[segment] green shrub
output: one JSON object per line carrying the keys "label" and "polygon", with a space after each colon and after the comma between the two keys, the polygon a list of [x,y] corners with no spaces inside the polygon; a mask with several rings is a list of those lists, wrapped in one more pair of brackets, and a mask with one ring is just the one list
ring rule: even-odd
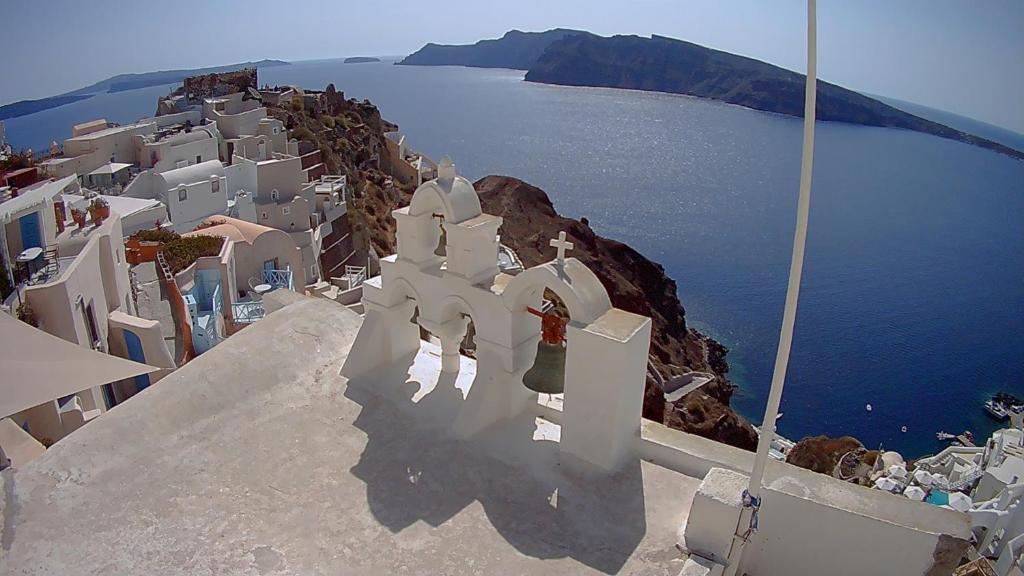
{"label": "green shrub", "polygon": [[168,243],[181,237],[179,235],[171,230],[165,229],[142,229],[131,235],[131,237],[140,241],[147,241],[163,243]]}
{"label": "green shrub", "polygon": [[291,137],[301,141],[315,141],[315,136],[312,131],[307,128],[303,126],[301,126],[294,129],[291,133]]}
{"label": "green shrub", "polygon": [[199,258],[218,255],[223,245],[224,237],[215,236],[196,235],[179,237],[165,244],[161,249],[173,274],[176,274],[196,262]]}

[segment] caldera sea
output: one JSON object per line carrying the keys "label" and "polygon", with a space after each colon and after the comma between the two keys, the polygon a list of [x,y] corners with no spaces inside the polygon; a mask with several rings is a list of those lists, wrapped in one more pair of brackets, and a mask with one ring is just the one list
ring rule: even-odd
{"label": "caldera sea", "polygon": [[[662,265],[677,284],[689,323],[730,347],[731,378],[741,386],[733,405],[748,418],[759,422],[769,386],[781,317],[794,227],[801,139],[801,120],[683,96],[610,89],[557,87],[525,82],[521,71],[448,67],[405,67],[386,62],[354,65],[331,59],[260,70],[260,82],[322,88],[331,81],[349,97],[368,98],[407,135],[411,146],[437,159],[448,154],[471,180],[490,174],[514,175],[546,190],[562,215],[588,218],[596,232],[627,243]],[[1024,162],[968,145],[908,131],[819,122],[807,253],[794,343],[779,424],[780,433],[793,439],[818,434],[855,436],[871,448],[897,449],[912,458],[941,449],[934,432],[971,430],[982,438],[998,426],[982,411],[982,401],[1000,389],[1024,396]],[[151,113],[166,86],[109,94],[7,121],[7,135],[15,146],[40,148],[68,136],[71,124],[100,116],[123,123]]]}

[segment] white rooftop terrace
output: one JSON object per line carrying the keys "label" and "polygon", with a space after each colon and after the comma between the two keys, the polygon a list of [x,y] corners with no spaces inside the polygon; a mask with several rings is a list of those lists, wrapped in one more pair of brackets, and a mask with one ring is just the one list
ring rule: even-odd
{"label": "white rooftop terrace", "polygon": [[[685,557],[676,546],[677,532],[687,520],[695,493],[710,466],[748,468],[752,455],[645,421],[636,459],[612,475],[588,474],[560,459],[558,445],[548,425],[539,429],[533,412],[491,428],[468,440],[456,440],[442,432],[472,375],[472,361],[463,358],[459,376],[441,372],[436,350],[425,344],[412,367],[352,383],[338,374],[363,319],[334,302],[283,294],[298,301],[269,315],[57,444],[28,465],[0,475],[1,572],[101,574],[400,574],[679,574]],[[848,515],[862,527],[913,525],[937,532],[959,533],[964,515],[850,485],[774,462],[766,478],[785,502],[797,502],[797,517],[825,503],[829,525],[847,539]],[[857,574],[855,562],[877,552],[892,533],[879,528],[865,543],[845,539],[846,552],[837,556],[815,544],[815,535],[827,534],[818,523],[794,527],[795,537],[781,530],[791,519],[778,511],[762,510],[762,534],[779,529],[782,544],[755,540],[754,549],[771,548],[752,575],[770,574],[774,556],[825,556],[838,574]],[[277,291],[266,297],[273,311]],[[898,562],[890,567],[908,573]]]}

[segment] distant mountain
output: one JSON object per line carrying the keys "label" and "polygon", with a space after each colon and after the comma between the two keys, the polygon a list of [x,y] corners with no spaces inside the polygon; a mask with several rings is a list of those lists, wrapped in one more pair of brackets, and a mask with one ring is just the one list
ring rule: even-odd
{"label": "distant mountain", "polygon": [[343,63],[347,64],[358,63],[365,63],[380,62],[381,60],[375,57],[350,57],[344,59]]}
{"label": "distant mountain", "polygon": [[543,52],[554,42],[575,35],[591,35],[587,32],[560,28],[541,32],[524,32],[516,30],[509,31],[500,39],[483,40],[471,45],[442,45],[430,43],[396,64],[402,65],[455,65],[472,67],[505,68],[526,70],[530,69]]}
{"label": "distant mountain", "polygon": [[79,89],[59,95],[35,100],[25,100],[0,106],[0,120],[27,115],[88,98],[97,93],[123,91],[182,82],[186,77],[205,74],[225,72],[248,67],[264,68],[277,66],[290,65],[286,61],[265,59],[257,62],[248,62],[216,67],[162,71],[133,74],[120,74]]}
{"label": "distant mountain", "polygon": [[[803,117],[805,76],[761,61],[707,48],[696,44],[659,36],[648,38],[633,36],[601,37],[587,34],[566,37],[552,43],[525,75],[527,81],[564,85],[612,87],[683,94],[714,99],[755,109],[798,117]],[[817,120],[836,121],[871,126],[908,129],[968,143],[1022,159],[1024,152],[905,112],[856,92],[822,81],[817,81]]]}
{"label": "distant mountain", "polygon": [[257,62],[247,62],[222,66],[194,69],[184,69],[161,71],[133,74],[121,74],[101,81],[89,86],[67,93],[68,94],[92,94],[102,92],[115,92],[181,82],[187,77],[206,74],[227,72],[244,68],[264,68],[289,65],[286,61],[265,59]]}
{"label": "distant mountain", "polygon": [[91,94],[67,94],[63,95],[33,100],[24,100],[5,105],[0,107],[0,120],[28,115],[48,109],[90,98]]}
{"label": "distant mountain", "polygon": [[1024,150],[1024,134],[968,117],[916,103],[873,94],[866,95],[908,113],[996,142],[1017,150]]}
{"label": "distant mountain", "polygon": [[[587,32],[568,29],[556,29],[537,33],[514,30],[495,40],[483,40],[471,45],[447,45],[429,44],[397,63],[409,65],[452,65],[507,68],[527,70],[526,81],[552,84],[622,88],[673,93],[714,99],[755,109],[798,117],[803,117],[805,76],[761,61],[716,50],[680,40],[658,36],[647,38],[632,36],[601,37]],[[818,120],[907,129],[971,144],[1024,160],[1024,153],[1005,138],[994,141],[913,114],[859,93],[819,80],[816,111]]]}

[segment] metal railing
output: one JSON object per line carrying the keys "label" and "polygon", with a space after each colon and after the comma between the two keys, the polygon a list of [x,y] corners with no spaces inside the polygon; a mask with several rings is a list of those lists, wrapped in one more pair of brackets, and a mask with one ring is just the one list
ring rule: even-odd
{"label": "metal railing", "polygon": [[366,278],[366,267],[346,265],[345,268],[345,273],[343,277],[348,282],[348,289],[356,288],[364,282]]}
{"label": "metal railing", "polygon": [[289,268],[282,270],[263,270],[262,273],[263,282],[270,285],[275,289],[282,288],[293,289],[293,277],[291,269]]}
{"label": "metal railing", "polygon": [[265,316],[265,309],[262,301],[250,301],[246,302],[237,302],[232,304],[232,314],[235,323],[242,324],[246,324],[255,322],[261,319]]}

